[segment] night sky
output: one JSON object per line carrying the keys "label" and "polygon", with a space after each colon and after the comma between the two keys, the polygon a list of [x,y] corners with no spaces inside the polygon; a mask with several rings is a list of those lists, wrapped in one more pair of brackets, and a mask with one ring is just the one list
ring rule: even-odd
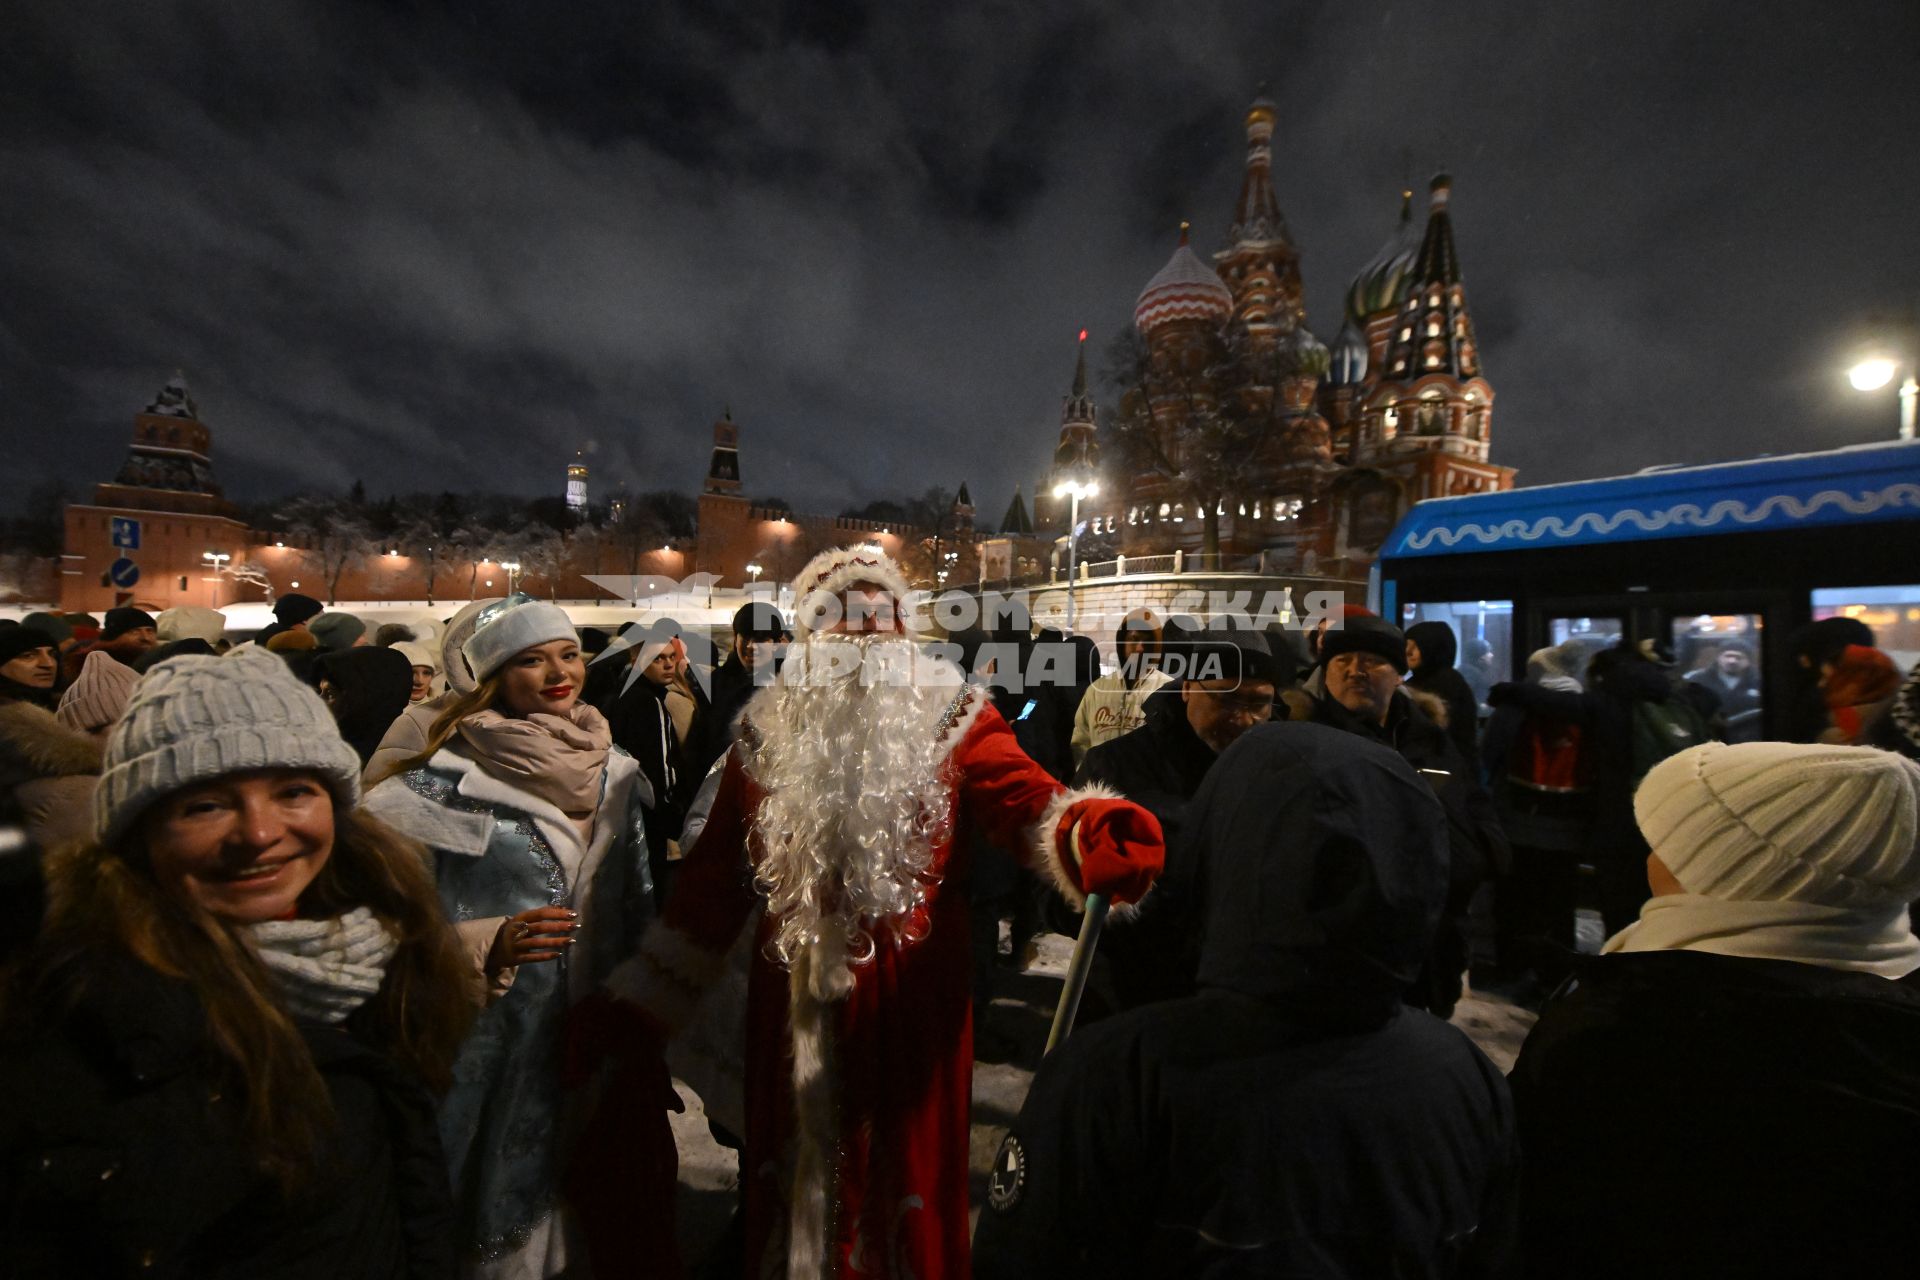
{"label": "night sky", "polygon": [[1277,104],[1275,188],[1303,258],[1311,327],[1331,341],[1349,278],[1392,232],[1403,181],[1451,171],[1456,238],[1495,403],[1492,456],[1531,483],[1891,437],[1894,397],[1851,392],[1841,371],[1873,312],[1920,305],[1920,4],[1888,3],[1057,3],[833,4],[109,2],[9,5],[0,65],[0,394],[8,448],[0,510],[52,475],[83,496],[118,465],[136,412],[177,366],[188,373],[228,495],[251,501],[303,488],[558,490],[573,450],[587,448],[596,487],[697,489],[722,407],[740,422],[746,490],[816,511],[968,480],[986,523],[1047,464],[1081,326],[1102,349],[1190,216],[1202,254],[1221,248],[1244,159],[1240,117],[1263,80]]}

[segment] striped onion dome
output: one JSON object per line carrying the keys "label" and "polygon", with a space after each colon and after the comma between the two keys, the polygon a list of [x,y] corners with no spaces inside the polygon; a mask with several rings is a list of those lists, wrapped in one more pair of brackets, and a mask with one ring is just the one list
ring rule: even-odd
{"label": "striped onion dome", "polygon": [[1341,328],[1331,348],[1328,381],[1332,386],[1357,386],[1365,380],[1369,356],[1368,343],[1350,318]]}
{"label": "striped onion dome", "polygon": [[1138,298],[1134,315],[1136,325],[1142,334],[1148,334],[1165,323],[1182,320],[1207,320],[1216,325],[1223,324],[1232,314],[1234,303],[1232,294],[1215,270],[1202,262],[1190,249],[1187,225],[1183,223],[1178,247],[1167,263],[1153,278]]}
{"label": "striped onion dome", "polygon": [[1401,215],[1393,236],[1359,272],[1351,282],[1347,298],[1347,319],[1357,326],[1362,326],[1369,317],[1384,311],[1396,309],[1404,300],[1410,287],[1410,273],[1419,253],[1421,242],[1421,231],[1411,220],[1411,189],[1404,192]]}

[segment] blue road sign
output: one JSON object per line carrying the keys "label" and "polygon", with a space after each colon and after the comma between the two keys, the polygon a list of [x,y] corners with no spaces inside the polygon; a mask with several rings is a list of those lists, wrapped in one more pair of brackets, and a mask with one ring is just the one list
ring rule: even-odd
{"label": "blue road sign", "polygon": [[129,550],[139,550],[141,546],[141,522],[137,519],[122,517],[111,517],[110,532],[111,545],[116,549]]}
{"label": "blue road sign", "polygon": [[[108,571],[110,580],[117,588],[130,589],[137,583],[140,577],[140,571],[136,563],[131,558],[121,557],[111,564]],[[137,522],[129,522],[134,523],[137,531]]]}

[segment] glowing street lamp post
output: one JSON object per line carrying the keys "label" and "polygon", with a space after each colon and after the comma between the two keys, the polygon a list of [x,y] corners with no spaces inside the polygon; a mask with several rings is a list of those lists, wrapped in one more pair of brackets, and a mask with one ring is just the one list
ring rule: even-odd
{"label": "glowing street lamp post", "polygon": [[516,561],[501,562],[501,567],[507,574],[507,595],[513,595],[517,588],[517,581],[522,565]]}
{"label": "glowing street lamp post", "polygon": [[1067,497],[1071,499],[1070,520],[1067,611],[1066,630],[1069,635],[1074,634],[1076,617],[1075,584],[1077,542],[1079,527],[1078,512],[1081,499],[1097,496],[1098,482],[1090,478],[1061,480],[1052,490],[1054,498]]}
{"label": "glowing street lamp post", "polygon": [[219,608],[219,583],[224,564],[232,559],[229,553],[203,552],[203,559],[211,565],[214,571],[211,590],[213,599],[212,608]]}
{"label": "glowing street lamp post", "polygon": [[[1875,356],[1856,363],[1849,371],[1849,379],[1854,389],[1866,392],[1877,391],[1891,383],[1900,373],[1902,362],[1885,356]],[[1916,409],[1920,404],[1920,382],[1916,381],[1914,361],[1909,357],[1905,362],[1905,376],[1899,388],[1900,410],[1899,440],[1908,441],[1916,439]]]}

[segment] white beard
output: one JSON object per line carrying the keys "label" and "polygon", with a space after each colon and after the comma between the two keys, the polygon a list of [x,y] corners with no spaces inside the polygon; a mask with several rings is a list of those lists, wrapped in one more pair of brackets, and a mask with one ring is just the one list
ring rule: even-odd
{"label": "white beard", "polygon": [[876,952],[876,934],[903,945],[925,934],[924,904],[938,877],[930,870],[934,849],[951,831],[953,797],[941,770],[946,752],[940,721],[960,689],[952,668],[932,669],[914,642],[897,637],[812,636],[790,651],[774,692],[762,697],[750,716],[760,744],[748,758],[747,770],[766,795],[755,820],[763,852],[756,878],[777,923],[772,947],[777,960],[788,966],[810,951],[809,981],[816,999],[842,999],[853,989],[852,967],[869,962]]}

